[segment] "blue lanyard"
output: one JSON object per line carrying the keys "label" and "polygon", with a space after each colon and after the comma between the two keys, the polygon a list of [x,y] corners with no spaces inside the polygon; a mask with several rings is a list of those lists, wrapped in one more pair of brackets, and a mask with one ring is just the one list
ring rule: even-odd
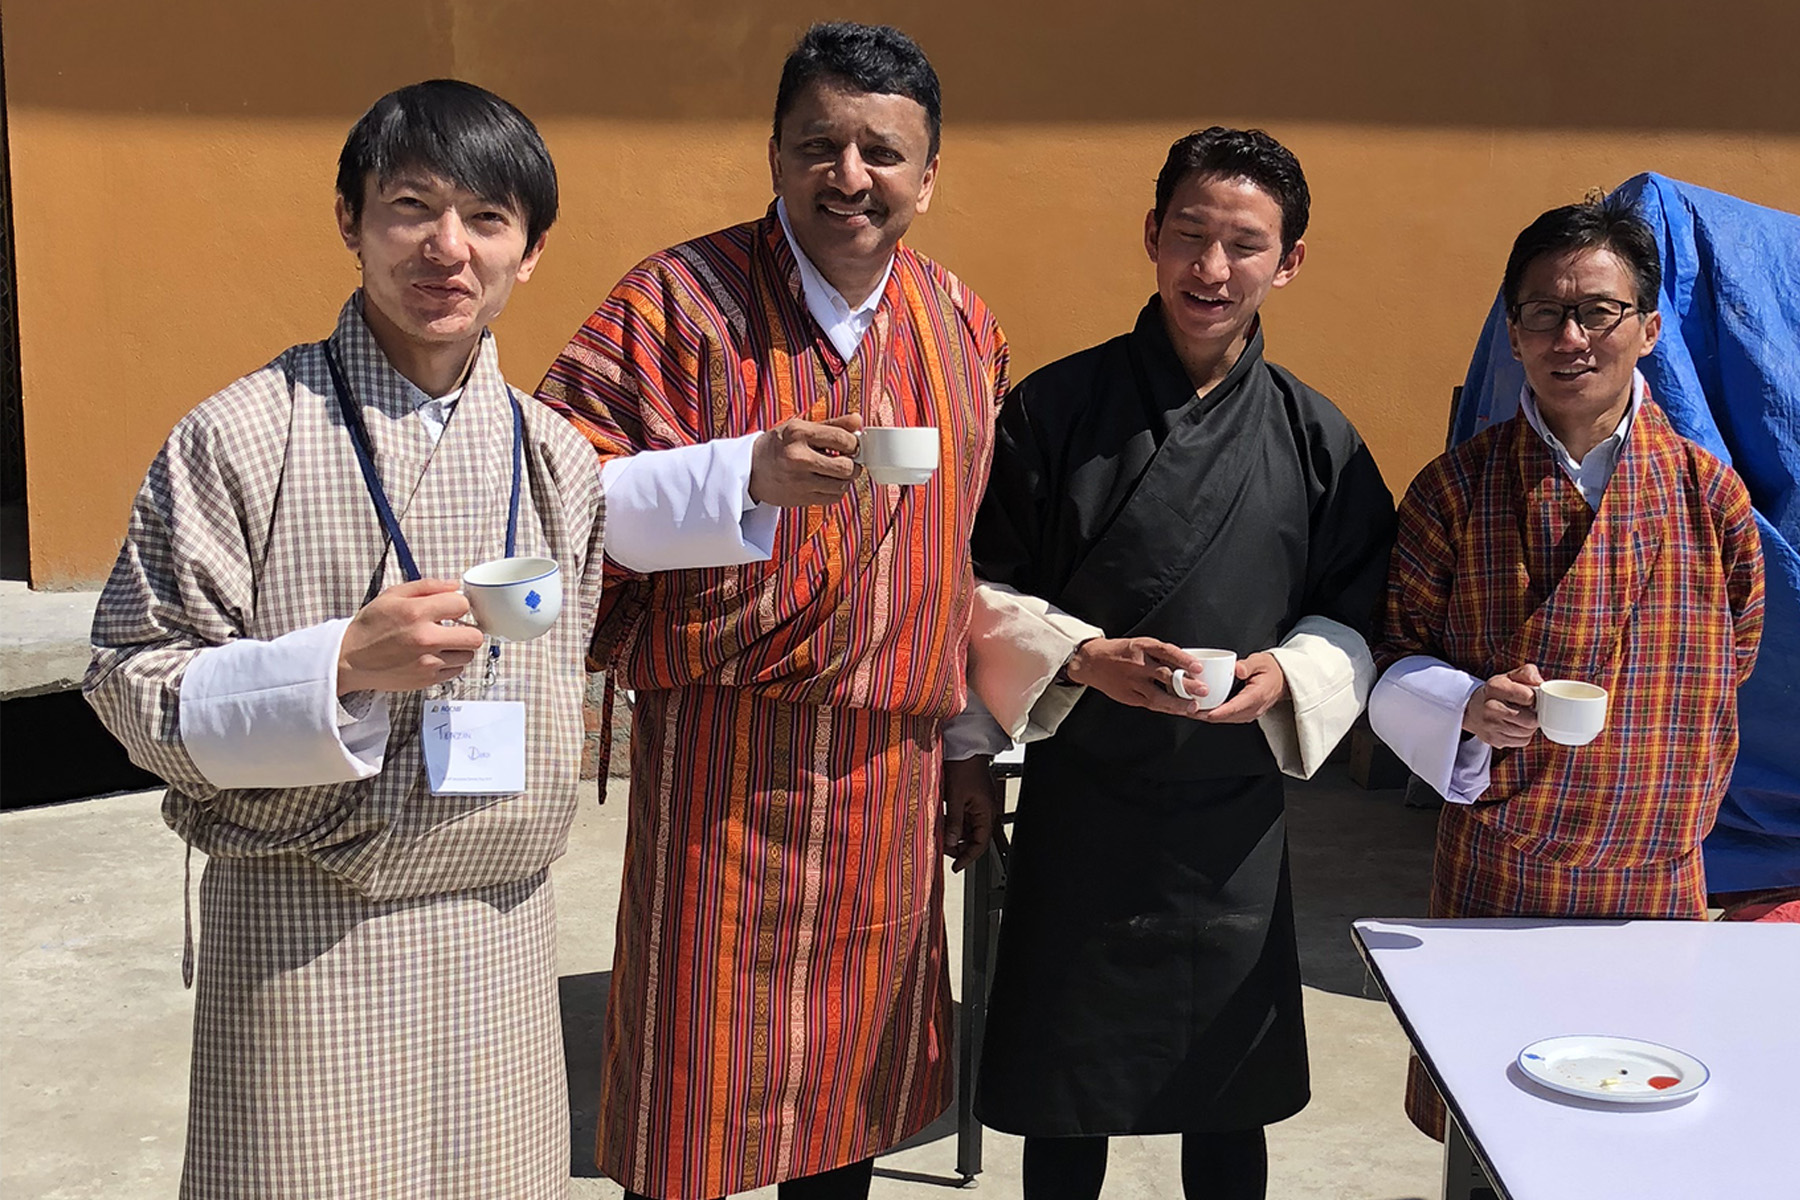
{"label": "blue lanyard", "polygon": [[[352,441],[364,480],[388,540],[393,546],[405,579],[410,582],[422,577],[396,518],[375,466],[372,444],[359,406],[355,403],[329,342],[321,342],[339,407]],[[523,469],[523,425],[522,410],[516,395],[508,388],[513,420],[513,457],[511,486],[504,555],[509,558],[515,555]]]}

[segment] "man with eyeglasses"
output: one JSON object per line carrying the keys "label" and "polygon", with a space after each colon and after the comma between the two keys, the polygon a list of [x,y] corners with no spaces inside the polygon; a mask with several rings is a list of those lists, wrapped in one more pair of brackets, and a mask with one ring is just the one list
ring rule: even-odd
{"label": "man with eyeglasses", "polygon": [[[1725,793],[1738,746],[1736,691],[1754,666],[1763,621],[1763,572],[1759,540],[1746,487],[1730,467],[1673,431],[1636,367],[1660,336],[1660,269],[1654,236],[1626,203],[1610,198],[1557,208],[1540,216],[1515,240],[1503,281],[1510,344],[1526,375],[1518,414],[1438,458],[1416,478],[1403,502],[1377,664],[1385,671],[1369,702],[1373,727],[1446,801],[1438,831],[1430,908],[1433,917],[1521,916],[1704,919],[1706,898],[1699,847]],[[1543,736],[1534,707],[1537,686],[1556,677],[1598,685],[1609,693],[1604,729],[1588,745],[1564,746]],[[1406,1095],[1409,1117],[1432,1137],[1443,1138],[1443,1104],[1415,1061]]]}

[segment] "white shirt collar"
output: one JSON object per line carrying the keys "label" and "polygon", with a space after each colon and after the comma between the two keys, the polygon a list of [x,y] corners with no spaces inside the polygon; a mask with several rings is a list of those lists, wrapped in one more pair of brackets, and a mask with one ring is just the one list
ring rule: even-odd
{"label": "white shirt collar", "polygon": [[876,286],[862,303],[852,308],[837,289],[830,284],[803,251],[793,233],[784,199],[777,198],[776,209],[787,243],[797,262],[801,278],[802,292],[808,310],[846,362],[853,357],[874,318],[893,266],[893,256],[890,257]]}
{"label": "white shirt collar", "polygon": [[1606,486],[1615,470],[1633,421],[1647,394],[1647,382],[1641,372],[1634,369],[1631,400],[1613,433],[1590,450],[1586,457],[1577,461],[1544,421],[1528,382],[1521,385],[1520,410],[1529,425],[1547,445],[1561,468],[1578,487],[1591,508],[1597,509]]}
{"label": "white shirt collar", "polygon": [[442,397],[432,397],[404,376],[400,376],[410,403],[418,414],[433,445],[439,441],[466,384],[460,384]]}

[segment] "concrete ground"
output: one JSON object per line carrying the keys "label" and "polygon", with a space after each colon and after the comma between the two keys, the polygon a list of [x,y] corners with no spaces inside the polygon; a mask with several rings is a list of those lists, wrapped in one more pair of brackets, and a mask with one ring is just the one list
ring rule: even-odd
{"label": "concrete ground", "polygon": [[0,578],[0,700],[78,688],[90,656],[89,636],[99,592],[41,592],[31,590],[22,579]]}
{"label": "concrete ground", "polygon": [[[175,1195],[182,1151],[191,995],[180,986],[182,846],[161,824],[155,793],[135,793],[0,814],[0,999],[6,1014],[0,1042],[0,1194],[49,1200],[144,1200]],[[1352,917],[1423,915],[1434,814],[1402,806],[1399,791],[1362,792],[1331,765],[1320,780],[1290,787],[1292,857],[1315,1093],[1308,1110],[1271,1130],[1271,1197],[1296,1200],[1422,1200],[1439,1194],[1440,1150],[1408,1125],[1400,1111],[1406,1041],[1350,946],[1348,923]],[[574,1113],[573,1198],[618,1198],[619,1186],[595,1176],[591,1154],[597,1038],[610,963],[624,829],[621,785],[614,782],[612,803],[597,808],[590,791],[555,879],[561,908],[561,970]],[[882,1200],[931,1200],[956,1182],[954,1125],[946,1119],[922,1143],[878,1159],[874,1196]],[[1175,1138],[1118,1139],[1112,1151],[1106,1197],[1158,1200],[1180,1196]],[[1019,1140],[989,1132],[979,1190],[1004,1197],[1019,1194]],[[961,885],[949,887],[951,961],[959,955]]]}

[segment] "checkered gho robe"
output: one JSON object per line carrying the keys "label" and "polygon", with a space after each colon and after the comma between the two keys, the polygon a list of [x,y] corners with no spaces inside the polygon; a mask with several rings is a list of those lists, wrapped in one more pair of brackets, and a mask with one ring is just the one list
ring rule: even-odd
{"label": "checkered gho robe", "polygon": [[[1538,736],[1522,749],[1494,751],[1489,788],[1474,805],[1447,804],[1440,817],[1430,910],[1433,917],[1502,916],[1704,918],[1705,894],[1700,850],[1731,776],[1738,744],[1736,690],[1754,666],[1763,620],[1763,574],[1759,540],[1746,488],[1730,467],[1676,434],[1659,408],[1646,401],[1634,419],[1617,469],[1594,512],[1522,416],[1486,431],[1426,466],[1402,502],[1383,636],[1374,653],[1382,670],[1405,655],[1430,654],[1484,679],[1533,662],[1545,678],[1574,678],[1608,689],[1606,729],[1587,747],[1565,747]],[[1407,1107],[1420,1128],[1441,1138],[1443,1107],[1415,1062]]]}
{"label": "checkered gho robe", "polygon": [[[564,572],[565,612],[548,635],[503,650],[498,696],[528,703],[527,792],[516,796],[431,796],[421,770],[419,693],[392,695],[385,771],[369,781],[302,788],[216,791],[182,748],[177,717],[184,668],[198,650],[236,638],[267,639],[356,611],[379,571],[382,588],[401,582],[342,423],[321,349],[304,344],[212,397],[181,421],[150,469],[96,617],[88,698],[138,763],[169,781],[164,817],[187,842],[211,856],[201,887],[200,945],[185,1198],[562,1197],[568,1175],[568,1127],[548,864],[563,852],[576,798],[584,653],[600,585],[601,501],[592,451],[557,415],[525,403],[526,450],[517,553],[556,558]],[[331,339],[369,427],[381,476],[425,577],[457,578],[470,565],[502,555],[511,476],[512,414],[490,335],[435,450],[403,384],[371,339],[353,295]],[[473,678],[453,693],[474,696]]]}

